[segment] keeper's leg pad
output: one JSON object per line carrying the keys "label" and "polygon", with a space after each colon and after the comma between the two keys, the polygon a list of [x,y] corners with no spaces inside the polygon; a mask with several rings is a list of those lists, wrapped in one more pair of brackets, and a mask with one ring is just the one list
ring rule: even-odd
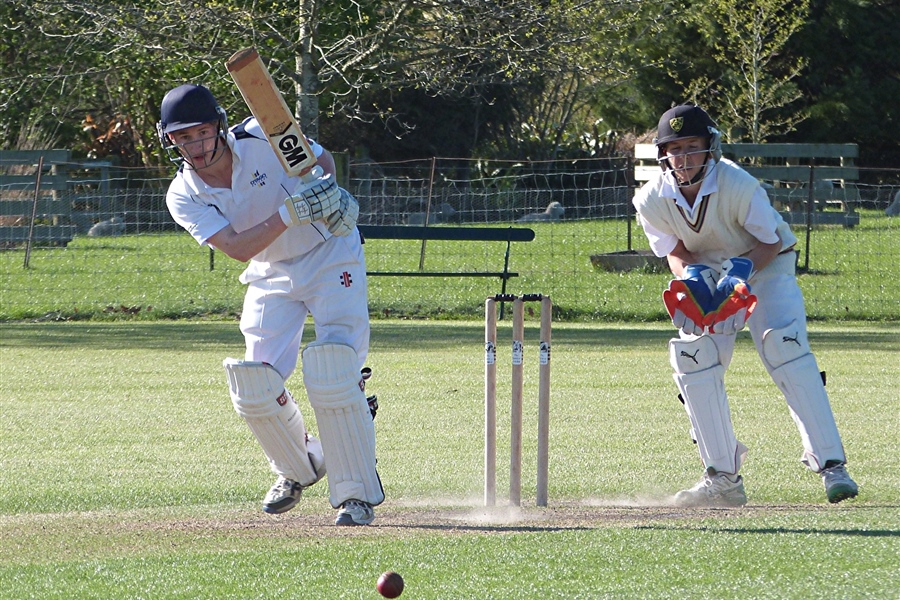
{"label": "keeper's leg pad", "polygon": [[800,433],[805,453],[801,460],[815,472],[820,472],[828,461],[846,462],[846,458],[822,377],[815,359],[810,350],[805,328],[794,322],[783,328],[766,330],[763,334],[762,348],[764,361],[771,376],[784,395],[790,409],[792,417]]}
{"label": "keeper's leg pad", "polygon": [[692,428],[692,434],[697,444],[701,458],[706,468],[712,468],[717,472],[737,475],[748,449],[735,438],[727,397],[724,388],[725,367],[720,362],[718,349],[712,337],[704,335],[692,340],[673,339],[669,341],[670,361],[674,372],[674,379],[679,388]]}
{"label": "keeper's leg pad", "polygon": [[317,423],[326,458],[331,505],[336,508],[350,499],[362,500],[376,506],[384,501],[384,492],[376,470],[374,425],[361,381],[357,354],[352,347],[344,344],[312,342],[302,351],[302,370],[308,397],[316,415]]}
{"label": "keeper's leg pad", "polygon": [[244,419],[259,442],[274,472],[279,475],[297,482],[305,487],[313,484],[325,475],[325,465],[323,449],[318,439],[308,435],[298,406],[284,386],[284,380],[272,366],[266,363],[228,358],[223,363],[227,376],[234,409]]}

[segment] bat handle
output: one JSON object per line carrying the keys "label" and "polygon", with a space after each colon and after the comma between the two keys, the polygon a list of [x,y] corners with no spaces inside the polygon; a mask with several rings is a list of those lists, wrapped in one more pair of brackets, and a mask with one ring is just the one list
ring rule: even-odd
{"label": "bat handle", "polygon": [[300,174],[300,177],[303,182],[308,184],[313,182],[320,178],[324,175],[324,169],[319,165],[315,165],[303,173]]}

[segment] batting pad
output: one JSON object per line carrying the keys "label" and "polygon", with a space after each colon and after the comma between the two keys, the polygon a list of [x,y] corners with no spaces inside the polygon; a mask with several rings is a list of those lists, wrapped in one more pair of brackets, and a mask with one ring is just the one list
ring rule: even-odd
{"label": "batting pad", "polygon": [[803,462],[816,472],[821,471],[829,460],[845,462],[846,458],[825,387],[815,357],[811,354],[805,329],[793,321],[788,327],[767,330],[763,335],[763,357],[772,378],[783,393],[790,409],[792,417],[799,430],[804,448]]}
{"label": "batting pad", "polygon": [[302,416],[296,403],[284,386],[284,379],[270,364],[229,358],[222,361],[228,378],[231,397],[235,411],[245,420],[262,447],[274,473],[297,482],[306,487],[312,485],[325,475],[324,455],[319,440],[307,434]]}
{"label": "batting pad", "polygon": [[724,382],[725,368],[720,362],[718,349],[712,337],[705,335],[692,340],[671,339],[669,343],[670,361],[674,371],[674,379],[680,390],[702,461],[707,468],[712,467],[716,472],[737,474],[746,456],[747,448],[735,438]]}
{"label": "batting pad", "polygon": [[348,500],[355,499],[377,505],[384,501],[384,492],[376,470],[374,425],[361,382],[357,352],[350,346],[342,344],[313,342],[302,351],[302,371],[308,397],[316,415],[317,423],[326,458],[331,505],[336,508]]}

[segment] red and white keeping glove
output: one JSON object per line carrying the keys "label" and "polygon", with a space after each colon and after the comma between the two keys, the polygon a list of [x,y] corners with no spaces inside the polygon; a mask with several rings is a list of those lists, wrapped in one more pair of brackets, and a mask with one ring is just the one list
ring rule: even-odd
{"label": "red and white keeping glove", "polygon": [[751,289],[747,281],[752,276],[753,264],[751,260],[743,257],[736,257],[727,260],[722,264],[721,273],[711,304],[711,309],[705,317],[703,322],[713,333],[726,334],[735,334],[743,328],[757,305],[757,297],[751,293]]}
{"label": "red and white keeping glove", "polygon": [[716,289],[716,283],[712,269],[706,265],[698,264],[687,265],[683,278],[670,280],[668,288],[663,293],[663,300],[675,327],[687,334],[694,335],[703,335],[705,326],[704,322],[712,302],[713,296]]}

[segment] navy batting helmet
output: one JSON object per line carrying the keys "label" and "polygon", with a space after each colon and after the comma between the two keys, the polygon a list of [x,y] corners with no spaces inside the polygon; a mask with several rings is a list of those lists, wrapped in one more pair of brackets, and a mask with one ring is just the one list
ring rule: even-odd
{"label": "navy batting helmet", "polygon": [[162,101],[160,112],[160,127],[162,133],[168,133],[205,123],[219,121],[221,109],[212,94],[205,86],[190,84],[186,84],[175,88],[168,92]]}
{"label": "navy batting helmet", "polygon": [[210,90],[201,85],[189,84],[184,84],[169,91],[162,100],[160,111],[160,120],[157,124],[157,133],[161,144],[173,162],[179,162],[183,159],[167,138],[167,134],[183,129],[215,121],[218,125],[219,135],[224,136],[228,129],[226,112],[218,104]]}
{"label": "navy batting helmet", "polygon": [[[665,148],[667,144],[676,140],[695,137],[704,139],[708,141],[707,149],[703,152],[708,152],[714,161],[718,162],[722,158],[721,137],[715,123],[703,109],[692,104],[683,104],[670,109],[661,116],[658,126],[657,136],[653,139],[653,143],[657,146],[659,163],[664,172],[671,168]],[[676,182],[681,186],[693,185],[706,177],[708,171],[705,166],[692,179],[684,181],[676,178]]]}

